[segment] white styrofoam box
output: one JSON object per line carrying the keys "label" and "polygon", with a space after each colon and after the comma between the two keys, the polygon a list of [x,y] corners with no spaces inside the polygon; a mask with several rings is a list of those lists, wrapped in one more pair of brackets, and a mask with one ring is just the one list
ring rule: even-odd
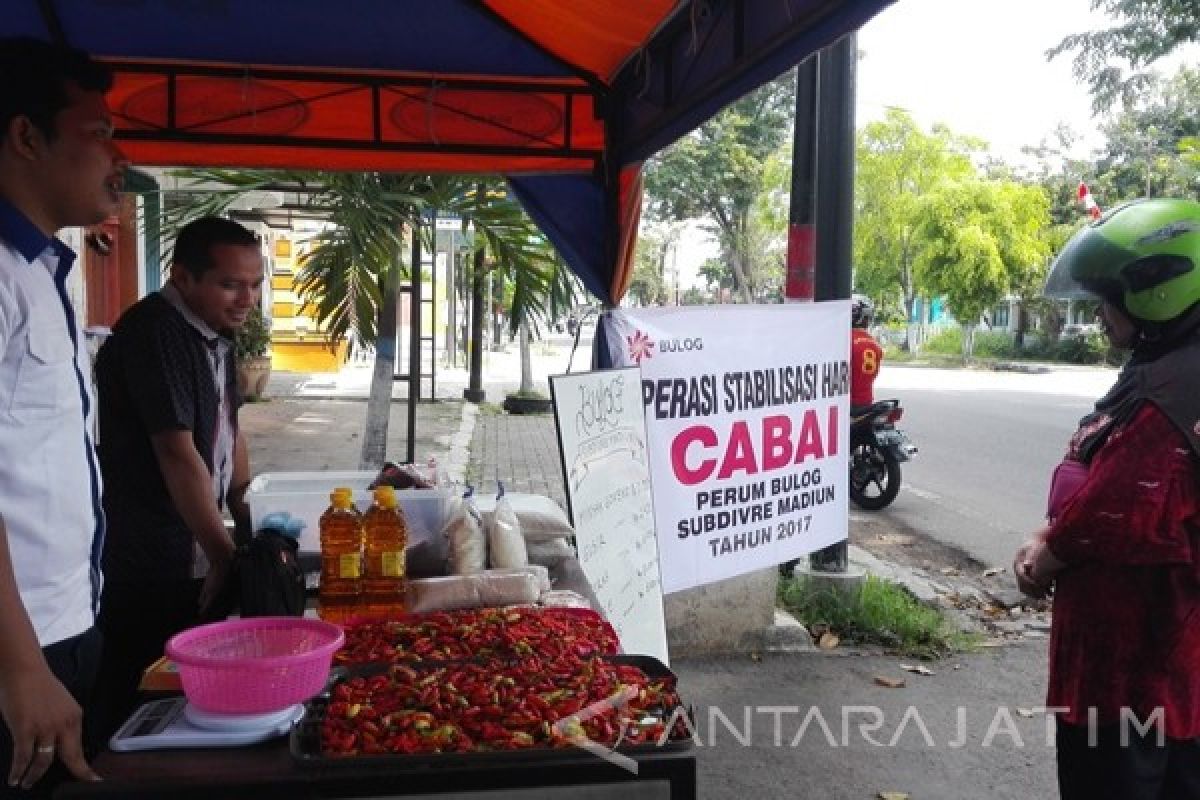
{"label": "white styrofoam box", "polygon": [[[371,471],[329,471],[325,472],[285,472],[263,473],[254,478],[245,494],[255,531],[265,516],[274,512],[286,512],[304,521],[305,525],[299,540],[301,552],[320,552],[319,517],[330,505],[330,494],[335,488],[345,486],[354,490],[354,503],[364,513],[373,501],[372,493],[366,488],[378,473]],[[438,489],[406,489],[395,492],[408,524],[410,545],[429,539],[443,530],[451,491]]]}

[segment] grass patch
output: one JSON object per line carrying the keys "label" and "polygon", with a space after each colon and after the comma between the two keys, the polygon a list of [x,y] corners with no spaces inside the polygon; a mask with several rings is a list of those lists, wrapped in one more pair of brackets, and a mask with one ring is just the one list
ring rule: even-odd
{"label": "grass patch", "polygon": [[503,407],[499,404],[484,402],[477,405],[479,413],[484,415],[497,416],[505,413]]}
{"label": "grass patch", "polygon": [[780,605],[795,615],[811,629],[815,627],[833,630],[842,640],[860,644],[880,645],[900,655],[926,659],[938,658],[973,648],[977,637],[956,629],[940,611],[922,604],[900,586],[868,575],[856,601],[838,591],[814,590],[804,578],[780,578],[777,598]]}

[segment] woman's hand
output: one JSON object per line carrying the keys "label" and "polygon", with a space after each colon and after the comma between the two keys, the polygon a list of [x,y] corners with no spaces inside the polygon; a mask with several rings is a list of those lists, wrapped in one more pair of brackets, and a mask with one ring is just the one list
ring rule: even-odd
{"label": "woman's hand", "polygon": [[1019,547],[1014,558],[1013,571],[1019,591],[1036,599],[1042,599],[1050,594],[1055,577],[1066,565],[1056,558],[1044,541],[1051,528],[1047,526],[1037,531]]}

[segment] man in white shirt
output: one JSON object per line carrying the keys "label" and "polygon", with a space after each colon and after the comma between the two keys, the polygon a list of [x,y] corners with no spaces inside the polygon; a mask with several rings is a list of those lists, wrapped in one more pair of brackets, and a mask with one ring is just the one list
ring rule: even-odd
{"label": "man in white shirt", "polygon": [[99,556],[104,534],[98,465],[90,432],[95,405],[90,388],[90,365],[80,327],[64,288],[76,255],[53,235],[63,227],[97,224],[117,212],[126,158],[112,141],[113,124],[103,96],[111,85],[111,75],[81,52],[26,38],[0,39],[0,632],[0,767],[5,778],[0,795],[34,787],[20,797],[47,795],[55,782],[70,776],[97,781],[82,749],[82,707],[94,680],[100,645],[94,623],[101,586]]}

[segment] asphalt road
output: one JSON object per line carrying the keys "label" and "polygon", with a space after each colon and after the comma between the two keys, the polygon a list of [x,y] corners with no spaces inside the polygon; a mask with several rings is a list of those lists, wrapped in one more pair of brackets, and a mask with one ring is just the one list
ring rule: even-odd
{"label": "asphalt road", "polygon": [[878,514],[902,529],[909,529],[962,549],[986,565],[1007,566],[1018,543],[1041,522],[1051,471],[1061,458],[1078,421],[1113,382],[1116,372],[1109,369],[1062,369],[1043,374],[910,368],[885,365],[876,387],[876,398],[899,397],[906,412],[900,424],[921,450],[914,460],[904,465],[902,491],[892,507]]}
{"label": "asphalt road", "polygon": [[[914,800],[1021,800],[1056,797],[1053,748],[1047,740],[1047,718],[1041,711],[1045,688],[1045,641],[1026,641],[1005,648],[989,649],[930,664],[933,676],[917,676],[903,670],[904,659],[883,655],[862,655],[849,652],[767,655],[758,664],[748,658],[687,659],[671,663],[695,712],[699,795],[704,800],[744,800],[748,798],[809,798],[825,800],[866,800],[894,791]],[[902,688],[883,688],[874,681],[876,677],[905,680]]]}

